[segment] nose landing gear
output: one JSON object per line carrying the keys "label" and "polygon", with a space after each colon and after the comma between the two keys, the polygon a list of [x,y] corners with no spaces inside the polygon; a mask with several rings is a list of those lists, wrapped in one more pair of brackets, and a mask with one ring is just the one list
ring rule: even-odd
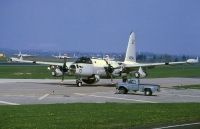
{"label": "nose landing gear", "polygon": [[83,86],[82,85],[82,83],[81,79],[77,79],[76,81],[76,85],[79,87]]}

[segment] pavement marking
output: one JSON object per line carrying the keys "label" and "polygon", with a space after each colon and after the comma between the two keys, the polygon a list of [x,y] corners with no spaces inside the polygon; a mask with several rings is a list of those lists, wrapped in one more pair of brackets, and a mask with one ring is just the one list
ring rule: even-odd
{"label": "pavement marking", "polygon": [[169,128],[180,127],[192,125],[196,125],[200,124],[200,122],[198,123],[192,123],[186,124],[176,125],[163,127],[157,128],[152,128],[155,129],[165,129]]}
{"label": "pavement marking", "polygon": [[158,103],[156,102],[143,100],[134,99],[122,98],[115,97],[103,96],[91,95],[87,95],[89,96],[98,98],[102,98],[115,99],[123,100],[134,101],[141,102],[154,103]]}
{"label": "pavement marking", "polygon": [[87,94],[77,93],[73,93],[76,95],[85,96]]}
{"label": "pavement marking", "polygon": [[182,97],[192,97],[199,98],[200,96],[188,95],[184,95],[172,94],[161,94],[164,95],[172,95]]}
{"label": "pavement marking", "polygon": [[46,94],[44,95],[39,98],[38,99],[38,100],[42,100],[43,99],[50,95],[51,94]]}
{"label": "pavement marking", "polygon": [[17,103],[15,103],[4,101],[0,101],[0,103],[11,105],[21,105]]}
{"label": "pavement marking", "polygon": [[152,103],[158,103],[156,102],[143,100],[134,99],[122,98],[115,97],[103,96],[94,95],[90,95],[79,93],[74,93],[74,94],[82,96],[88,96],[92,97],[101,98],[114,99],[122,100],[133,101],[141,102]]}
{"label": "pavement marking", "polygon": [[26,95],[3,95],[1,96],[10,97],[24,97]]}

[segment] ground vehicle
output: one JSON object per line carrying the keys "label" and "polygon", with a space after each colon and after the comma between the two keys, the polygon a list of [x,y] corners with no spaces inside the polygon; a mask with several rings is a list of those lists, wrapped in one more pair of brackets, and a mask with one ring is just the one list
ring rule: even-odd
{"label": "ground vehicle", "polygon": [[125,82],[121,82],[116,84],[116,88],[119,92],[121,94],[125,94],[129,92],[129,91],[133,91],[135,92],[137,91],[144,92],[144,95],[149,95],[147,96],[153,95],[151,94],[157,91],[160,91],[160,87],[159,85],[151,84],[140,84],[140,80],[138,79],[129,79]]}

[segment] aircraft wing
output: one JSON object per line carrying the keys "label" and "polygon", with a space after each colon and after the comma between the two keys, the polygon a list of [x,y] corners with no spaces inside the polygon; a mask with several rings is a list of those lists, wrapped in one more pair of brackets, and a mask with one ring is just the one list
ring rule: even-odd
{"label": "aircraft wing", "polygon": [[185,64],[189,62],[185,61],[182,61],[184,62],[172,62],[158,63],[138,63],[132,62],[134,63],[128,62],[129,63],[125,62],[123,63],[126,68],[137,67],[150,67],[155,66],[168,65],[172,65]]}
{"label": "aircraft wing", "polygon": [[[63,63],[55,62],[48,62],[38,61],[24,60],[21,58],[15,58],[13,57],[12,56],[11,61],[15,62],[28,63],[38,64],[49,65],[62,66],[63,66]],[[74,62],[67,62],[66,65],[69,66]]]}
{"label": "aircraft wing", "polygon": [[146,67],[161,66],[162,65],[171,65],[186,64],[192,64],[199,63],[199,60],[197,56],[197,59],[189,59],[185,61],[177,62],[172,62],[158,63],[139,63],[130,61],[126,61],[122,63],[125,65],[123,66],[127,68],[131,68]]}

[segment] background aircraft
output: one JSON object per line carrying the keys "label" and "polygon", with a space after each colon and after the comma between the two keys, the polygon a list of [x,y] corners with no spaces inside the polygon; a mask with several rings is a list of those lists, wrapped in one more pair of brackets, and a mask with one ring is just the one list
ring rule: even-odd
{"label": "background aircraft", "polygon": [[132,31],[129,38],[128,45],[124,62],[120,62],[108,59],[110,58],[108,57],[104,59],[95,59],[86,57],[82,57],[78,58],[75,62],[67,62],[67,58],[64,58],[64,63],[51,62],[33,61],[27,60],[23,60],[23,59],[21,55],[20,59],[16,58],[11,58],[12,61],[28,63],[46,64],[49,65],[48,69],[52,71],[52,75],[55,76],[61,76],[62,78],[62,82],[64,79],[64,75],[74,75],[76,78],[76,82],[77,86],[82,86],[82,82],[89,84],[97,83],[100,79],[101,78],[111,78],[111,82],[114,76],[115,77],[125,76],[129,75],[127,74],[134,73],[135,77],[138,78],[146,77],[147,74],[143,71],[143,67],[149,67],[163,65],[171,65],[180,64],[193,63],[197,63],[199,58],[195,59],[188,59],[187,61],[177,62],[152,63],[137,63],[136,60],[135,36],[135,35]]}
{"label": "background aircraft", "polygon": [[73,58],[66,55],[68,54],[61,55],[61,54],[60,52],[58,56],[53,55],[51,56],[57,58],[61,59],[68,58],[66,59]]}
{"label": "background aircraft", "polygon": [[23,56],[21,57],[32,57],[36,55],[24,54],[26,53],[21,53],[21,52],[20,50],[18,54],[14,54],[15,56],[19,57]]}

